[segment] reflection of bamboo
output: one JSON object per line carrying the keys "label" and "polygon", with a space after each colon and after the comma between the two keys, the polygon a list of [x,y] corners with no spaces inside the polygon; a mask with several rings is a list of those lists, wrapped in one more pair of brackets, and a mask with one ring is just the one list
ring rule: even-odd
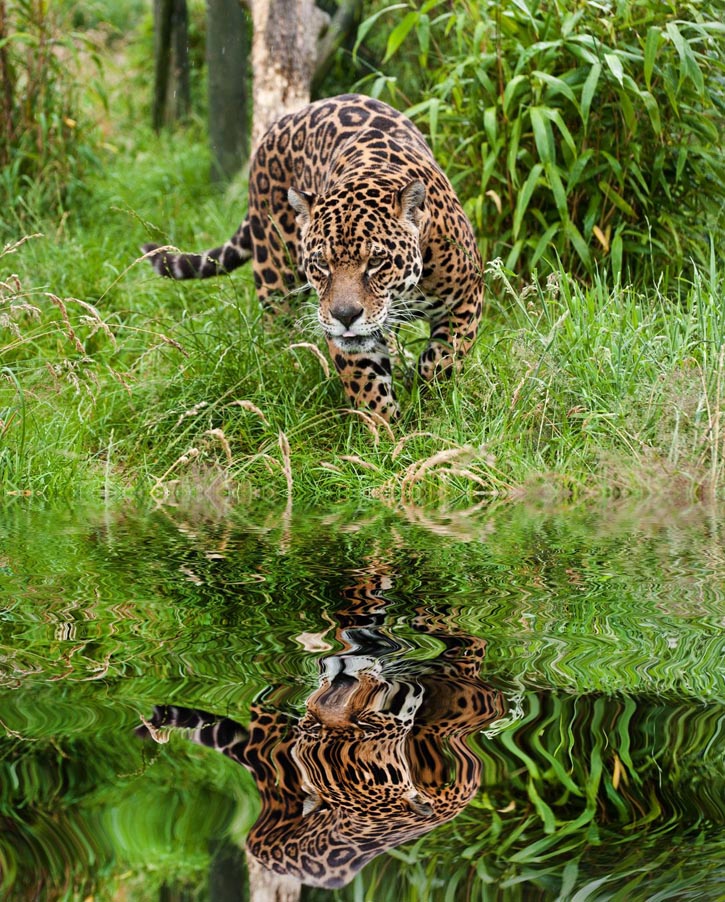
{"label": "reflection of bamboo", "polygon": [[245,848],[245,854],[249,877],[250,902],[298,902],[301,894],[301,882],[297,879],[287,875],[281,875],[267,869]]}

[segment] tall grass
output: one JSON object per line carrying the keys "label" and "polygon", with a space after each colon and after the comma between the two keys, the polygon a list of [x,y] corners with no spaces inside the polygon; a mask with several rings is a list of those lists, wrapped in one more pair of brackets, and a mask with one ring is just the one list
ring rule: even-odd
{"label": "tall grass", "polygon": [[[133,493],[167,499],[184,490],[248,498],[259,492],[299,504],[325,503],[350,494],[381,497],[395,503],[465,505],[542,491],[567,497],[665,491],[690,499],[716,496],[723,485],[723,275],[717,246],[685,274],[646,279],[644,266],[632,283],[609,272],[609,259],[581,283],[563,261],[535,260],[540,275],[522,281],[523,256],[516,270],[489,253],[486,277],[489,303],[479,338],[462,371],[446,383],[421,387],[402,353],[396,377],[404,413],[391,428],[370,413],[349,409],[319,336],[309,324],[264,331],[247,268],[221,279],[191,284],[159,280],[139,257],[138,245],[148,239],[190,248],[208,246],[237,226],[247,201],[243,177],[222,193],[208,184],[209,154],[198,122],[173,135],[155,136],[139,118],[137,103],[120,101],[140,81],[111,72],[106,85],[118,120],[104,123],[112,152],[102,167],[85,175],[83,200],[61,214],[37,201],[33,217],[44,236],[25,241],[17,218],[0,265],[0,435],[0,474],[5,493],[118,498]],[[453,124],[464,95],[424,110],[439,151],[475,214],[476,197],[457,152],[447,156],[445,113]],[[456,4],[430,23],[430,60],[446,22],[449,39],[467,40]],[[410,9],[409,31],[390,52],[392,64],[433,7]],[[408,326],[400,334],[403,347],[416,353],[425,336]],[[533,235],[541,219],[528,208],[520,223]],[[498,243],[482,238],[489,252],[508,243],[503,226]],[[659,43],[653,71],[673,48]],[[611,67],[597,85],[610,87]],[[563,53],[563,37],[549,51]],[[562,22],[551,12],[547,28]],[[525,28],[544,28],[536,17]],[[524,94],[533,82],[517,81]],[[479,88],[469,85],[473,105]]]}
{"label": "tall grass", "polygon": [[[327,502],[351,491],[406,504],[474,504],[542,489],[561,497],[666,491],[688,499],[715,497],[723,482],[723,358],[725,315],[721,302],[722,278],[716,269],[679,282],[675,301],[654,286],[646,291],[597,279],[585,287],[559,269],[522,287],[499,260],[488,266],[487,278],[500,297],[461,373],[447,383],[426,388],[405,381],[405,367],[397,373],[404,415],[392,428],[366,412],[349,410],[315,334],[286,329],[263,330],[248,273],[210,283],[184,285],[153,279],[127,236],[115,249],[128,269],[102,259],[108,247],[83,229],[66,244],[101,270],[88,279],[99,287],[92,303],[69,294],[23,289],[27,270],[48,252],[44,238],[28,242],[0,260],[25,263],[17,280],[6,268],[3,314],[16,333],[2,353],[3,482],[10,491],[46,494],[104,491],[109,497],[137,490],[164,500],[185,487],[200,491],[248,495],[260,491],[306,504]],[[203,203],[204,235],[194,214],[175,231],[203,244],[234,204],[219,196]],[[158,181],[170,209],[195,189],[182,179],[170,194],[167,179]],[[116,235],[128,230],[129,215],[122,205],[108,215]],[[401,332],[401,342],[415,349],[418,333]],[[144,210],[131,217],[143,239]]]}
{"label": "tall grass", "polygon": [[0,239],[6,239],[17,228],[37,228],[38,218],[51,213],[60,214],[81,199],[85,177],[99,162],[100,134],[88,109],[88,94],[92,95],[95,102],[104,101],[105,93],[100,77],[100,63],[95,42],[87,35],[68,31],[66,21],[56,5],[38,0],[0,0],[0,205],[3,211]]}
{"label": "tall grass", "polygon": [[595,3],[582,0],[526,0],[515,2],[455,0],[452,5],[432,0],[422,4],[402,3],[378,7],[360,29],[364,39],[380,45],[379,70],[362,83],[369,91],[390,93],[429,133],[437,154],[454,179],[481,237],[484,259],[502,257],[509,269],[530,270],[558,258],[569,272],[590,275],[601,266],[615,276],[656,280],[662,271],[677,275],[692,259],[708,264],[708,235],[715,235],[721,253],[725,212],[725,172],[721,136],[725,127],[725,38],[722,0],[706,4],[638,0],[632,3]]}

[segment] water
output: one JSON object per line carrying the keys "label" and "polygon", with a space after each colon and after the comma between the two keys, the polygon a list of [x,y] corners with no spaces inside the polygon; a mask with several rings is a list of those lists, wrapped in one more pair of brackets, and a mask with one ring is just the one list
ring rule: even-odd
{"label": "water", "polygon": [[4,900],[232,900],[251,899],[440,900],[586,900],[725,899],[725,521],[708,510],[621,509],[545,512],[512,505],[473,515],[343,508],[321,513],[242,509],[220,512],[203,504],[145,512],[7,508],[0,515],[0,890]]}

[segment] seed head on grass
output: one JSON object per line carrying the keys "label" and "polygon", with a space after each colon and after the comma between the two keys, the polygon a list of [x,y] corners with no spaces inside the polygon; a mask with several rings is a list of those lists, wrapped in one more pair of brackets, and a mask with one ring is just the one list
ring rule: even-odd
{"label": "seed head on grass", "polygon": [[292,350],[304,348],[310,351],[319,361],[324,373],[326,379],[329,379],[330,375],[330,369],[328,360],[317,346],[309,342],[297,342],[288,346],[288,350]]}
{"label": "seed head on grass", "polygon": [[231,406],[238,406],[257,415],[262,422],[268,427],[270,427],[270,423],[268,419],[258,406],[248,400],[236,400],[231,402]]}

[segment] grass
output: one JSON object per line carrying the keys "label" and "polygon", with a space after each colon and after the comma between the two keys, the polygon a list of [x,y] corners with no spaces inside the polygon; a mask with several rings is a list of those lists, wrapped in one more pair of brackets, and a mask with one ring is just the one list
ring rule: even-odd
{"label": "grass", "polygon": [[[479,339],[462,372],[443,384],[420,388],[401,365],[402,419],[390,427],[366,412],[349,410],[318,334],[309,327],[263,329],[249,269],[202,284],[159,280],[140,256],[139,245],[150,238],[193,250],[219,242],[236,228],[247,202],[243,177],[222,193],[210,186],[206,138],[199,125],[157,137],[137,118],[106,123],[106,154],[101,167],[86,181],[83,201],[57,217],[34,216],[39,235],[28,236],[19,222],[3,228],[0,262],[0,474],[5,496],[30,495],[44,499],[104,497],[109,502],[136,496],[164,501],[191,494],[244,500],[264,495],[311,506],[357,496],[382,498],[394,504],[468,506],[508,497],[578,498],[662,493],[688,499],[715,499],[722,490],[725,311],[721,302],[723,275],[715,256],[707,270],[691,268],[675,283],[633,287],[600,273],[588,284],[573,280],[560,267],[521,286],[499,261],[488,261],[486,277],[488,304]],[[401,335],[404,346],[416,353],[423,337],[414,331]]]}

